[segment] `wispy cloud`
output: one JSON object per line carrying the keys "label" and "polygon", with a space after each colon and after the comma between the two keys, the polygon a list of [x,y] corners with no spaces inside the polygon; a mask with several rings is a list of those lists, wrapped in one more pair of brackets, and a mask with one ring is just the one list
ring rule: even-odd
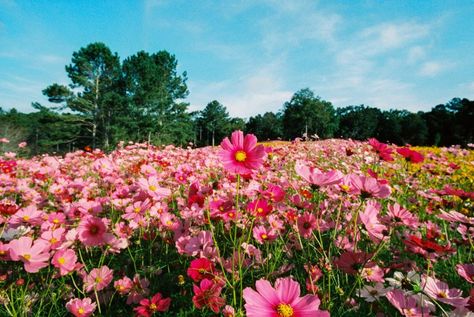
{"label": "wispy cloud", "polygon": [[428,61],[424,63],[423,63],[420,68],[419,73],[421,76],[432,77],[433,77],[448,69],[452,66],[452,63],[449,63],[437,61]]}

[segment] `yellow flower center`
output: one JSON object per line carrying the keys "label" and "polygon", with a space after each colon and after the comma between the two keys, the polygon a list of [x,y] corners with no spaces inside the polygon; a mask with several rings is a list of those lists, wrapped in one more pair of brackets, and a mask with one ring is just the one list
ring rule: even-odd
{"label": "yellow flower center", "polygon": [[85,313],[85,311],[81,306],[78,310],[78,313],[81,315]]}
{"label": "yellow flower center", "polygon": [[263,213],[264,209],[263,211],[263,208],[259,207],[258,209],[257,207],[257,213],[260,213],[258,214]]}
{"label": "yellow flower center", "polygon": [[170,226],[174,223],[170,220],[168,220],[166,223],[167,226]]}
{"label": "yellow flower center", "polygon": [[351,188],[347,185],[342,184],[344,185],[340,185],[341,189],[345,191],[349,191],[350,189]]}
{"label": "yellow flower center", "polygon": [[157,188],[155,187],[157,186],[151,185],[149,186],[149,190],[154,191],[156,191]]}
{"label": "yellow flower center", "polygon": [[57,218],[53,220],[54,225],[55,224],[58,224],[60,222],[59,219],[58,220]]}
{"label": "yellow flower center", "polygon": [[53,238],[50,239],[50,243],[53,244],[59,241],[57,239],[53,237]]}
{"label": "yellow flower center", "polygon": [[25,254],[22,256],[25,260],[29,261],[31,259],[31,255],[29,254]]}
{"label": "yellow flower center", "polygon": [[437,297],[443,298],[447,298],[448,297],[446,293],[442,291],[437,294],[439,296]]}
{"label": "yellow flower center", "polygon": [[235,153],[235,159],[239,162],[244,162],[246,160],[247,156],[246,152],[240,150]]}
{"label": "yellow flower center", "polygon": [[63,264],[66,262],[65,258],[63,257],[59,257],[58,262],[58,263]]}
{"label": "yellow flower center", "polygon": [[294,313],[293,308],[288,304],[284,304],[282,303],[277,306],[277,312],[279,317],[292,317]]}
{"label": "yellow flower center", "polygon": [[268,238],[267,234],[263,233],[261,236],[262,240],[266,240]]}
{"label": "yellow flower center", "polygon": [[134,210],[135,213],[139,213],[141,209],[140,207],[135,207]]}
{"label": "yellow flower center", "polygon": [[96,277],[95,280],[96,283],[100,283],[102,280],[102,278],[100,277]]}
{"label": "yellow flower center", "polygon": [[27,215],[25,215],[24,217],[23,215],[23,220],[26,221],[27,221],[31,218]]}
{"label": "yellow flower center", "polygon": [[150,310],[155,311],[157,308],[156,304],[153,303],[149,306]]}

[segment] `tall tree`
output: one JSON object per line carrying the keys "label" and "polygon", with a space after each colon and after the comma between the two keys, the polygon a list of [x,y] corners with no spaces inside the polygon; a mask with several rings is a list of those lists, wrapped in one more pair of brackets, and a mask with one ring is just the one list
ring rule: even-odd
{"label": "tall tree", "polygon": [[125,91],[128,101],[128,114],[132,119],[129,126],[134,138],[140,140],[154,140],[161,143],[166,142],[182,143],[186,140],[189,141],[193,138],[191,118],[187,110],[188,104],[181,101],[189,94],[186,83],[187,78],[186,71],[179,75],[177,71],[177,61],[175,56],[163,50],[153,54],[141,51],[136,54],[124,60],[122,67]]}
{"label": "tall tree", "polygon": [[213,100],[201,111],[197,121],[198,133],[199,137],[198,138],[200,145],[210,145],[214,146],[216,142],[220,142],[230,131],[230,119],[229,115],[225,106],[220,103],[216,100]]}
{"label": "tall tree", "polygon": [[282,137],[283,134],[282,119],[280,114],[276,114],[272,112],[267,112],[262,116],[260,114],[249,118],[249,119],[246,125],[246,132],[255,134],[259,140],[275,140]]}
{"label": "tall tree", "polygon": [[293,96],[290,101],[284,104],[283,115],[283,129],[286,138],[292,139],[296,137],[300,137],[305,133],[309,136],[315,134],[322,138],[328,138],[333,136],[337,129],[337,120],[334,108],[330,102],[323,100],[318,96],[315,96],[313,92],[307,88],[298,91]]}
{"label": "tall tree", "polygon": [[112,95],[117,94],[117,87],[120,77],[120,62],[117,53],[113,54],[105,44],[101,43],[92,43],[74,53],[70,64],[66,66],[66,71],[72,83],[68,87],[63,85],[53,84],[42,91],[48,98],[50,102],[57,103],[61,103],[66,107],[74,111],[83,115],[84,119],[83,123],[87,126],[91,134],[92,147],[102,145],[107,148],[110,144],[110,127],[114,109],[114,103],[109,102]]}
{"label": "tall tree", "polygon": [[349,138],[360,140],[365,140],[371,137],[378,137],[377,129],[382,115],[382,113],[379,109],[362,105],[357,106],[350,106],[337,109],[337,112],[339,124],[339,128],[337,134],[338,137]]}

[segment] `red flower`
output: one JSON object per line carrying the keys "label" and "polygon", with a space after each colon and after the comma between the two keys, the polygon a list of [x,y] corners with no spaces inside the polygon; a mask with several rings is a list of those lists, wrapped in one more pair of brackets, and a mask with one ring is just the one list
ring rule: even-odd
{"label": "red flower", "polygon": [[397,149],[397,152],[404,157],[406,161],[408,161],[412,163],[419,163],[424,161],[424,156],[420,153],[416,151],[414,151],[406,147],[402,147]]}
{"label": "red flower", "polygon": [[365,266],[369,265],[373,265],[373,263],[366,263],[373,255],[363,252],[352,252],[348,251],[343,253],[338,259],[333,262],[339,269],[348,274],[357,274],[365,263]]}
{"label": "red flower", "polygon": [[448,246],[442,246],[434,241],[423,239],[414,235],[412,235],[407,238],[409,239],[402,241],[415,253],[420,254],[424,256],[430,253],[442,254],[445,253],[454,252],[454,250]]}
{"label": "red flower", "polygon": [[148,317],[152,316],[156,312],[163,312],[167,311],[170,305],[171,299],[169,298],[163,298],[161,293],[157,293],[151,299],[144,299],[140,301],[140,306],[133,309],[137,314],[137,316]]}
{"label": "red flower", "polygon": [[249,134],[244,137],[243,131],[234,131],[231,136],[231,141],[226,137],[221,143],[221,148],[220,156],[223,162],[225,169],[236,174],[250,174],[253,170],[257,169],[262,165],[265,154],[264,146],[260,145],[256,146],[257,139],[253,134]]}
{"label": "red flower", "polygon": [[192,261],[187,271],[187,275],[191,278],[192,278],[194,282],[198,282],[205,278],[208,278],[213,279],[213,277],[215,269],[214,265],[211,261],[206,258],[200,258]]}
{"label": "red flower", "polygon": [[370,138],[372,139],[368,139],[369,146],[370,144],[374,150],[379,156],[379,158],[385,161],[393,161],[393,157],[391,155],[393,150],[386,144],[380,142],[376,139],[374,138]]}
{"label": "red flower", "polygon": [[194,304],[196,308],[201,309],[204,307],[209,307],[215,314],[219,313],[221,307],[225,305],[225,300],[220,295],[223,288],[209,279],[203,279],[198,286],[193,284],[193,290],[195,294],[192,299]]}

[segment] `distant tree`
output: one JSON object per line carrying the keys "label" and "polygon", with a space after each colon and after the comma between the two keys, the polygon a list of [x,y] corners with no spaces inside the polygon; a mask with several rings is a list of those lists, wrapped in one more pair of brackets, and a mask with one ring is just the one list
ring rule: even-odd
{"label": "distant tree", "polygon": [[219,143],[224,138],[228,135],[231,129],[231,120],[227,111],[226,107],[220,103],[216,100],[213,100],[200,112],[197,121],[198,135],[199,145],[210,145],[215,146],[216,142]]}
{"label": "distant tree", "polygon": [[412,113],[407,111],[403,111],[399,113],[401,113],[400,122],[401,128],[400,132],[400,136],[402,144],[421,145],[425,145],[427,140],[428,134],[428,128],[426,122],[423,117],[423,112],[416,113]]}
{"label": "distant tree", "polygon": [[180,75],[176,72],[177,62],[175,56],[163,50],[153,54],[141,51],[136,54],[124,60],[122,68],[125,92],[127,99],[126,114],[129,119],[128,128],[133,139],[138,140],[153,140],[160,143],[183,143],[193,139],[193,128],[190,115],[187,111],[188,104],[181,101],[189,94],[186,83],[187,78],[186,71]]}
{"label": "distant tree", "polygon": [[462,99],[458,98],[454,98],[447,104],[447,108],[454,112],[454,129],[455,135],[458,140],[457,144],[461,144],[465,146],[469,143],[474,143],[474,101],[464,98]]}
{"label": "distant tree", "polygon": [[427,139],[426,143],[429,144],[439,146],[446,146],[458,143],[459,138],[455,134],[455,114],[452,109],[450,109],[444,105],[440,104],[432,108],[431,111],[427,112],[422,115],[425,120],[427,124],[428,132]]}
{"label": "distant tree", "polygon": [[382,112],[378,108],[368,107],[364,105],[357,106],[350,106],[337,109],[337,113],[339,124],[337,135],[339,137],[356,139],[357,140],[365,140],[371,137],[378,137],[378,127],[382,116]]}
{"label": "distant tree", "polygon": [[90,130],[92,146],[95,147],[99,145],[109,147],[110,137],[110,127],[114,110],[114,103],[105,101],[111,98],[111,94],[117,94],[117,84],[120,77],[120,62],[117,53],[113,54],[105,44],[101,43],[92,43],[74,53],[70,65],[66,66],[66,71],[72,83],[68,87],[63,85],[53,84],[43,90],[43,94],[47,96],[50,102],[63,104],[63,108],[67,108],[83,116],[83,124]]}
{"label": "distant tree", "polygon": [[285,138],[292,139],[296,137],[301,137],[305,132],[309,135],[317,134],[320,138],[328,138],[333,136],[336,131],[338,126],[334,108],[330,102],[323,100],[319,97],[316,97],[310,89],[306,88],[299,91],[294,94],[290,101],[284,104],[282,121]]}
{"label": "distant tree", "polygon": [[272,112],[266,112],[263,116],[259,114],[255,116],[249,118],[245,129],[247,133],[252,133],[256,135],[259,140],[275,140],[283,136],[282,119],[280,114],[275,114]]}

